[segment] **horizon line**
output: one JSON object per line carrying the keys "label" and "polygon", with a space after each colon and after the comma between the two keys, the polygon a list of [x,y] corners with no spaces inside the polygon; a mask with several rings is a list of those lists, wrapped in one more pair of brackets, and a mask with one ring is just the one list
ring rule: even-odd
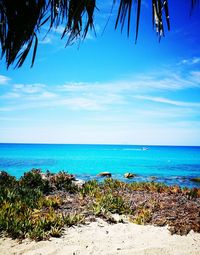
{"label": "horizon line", "polygon": [[0,145],[4,144],[8,144],[25,145],[87,145],[104,146],[132,146],[151,147],[155,146],[164,147],[200,147],[200,145],[178,145],[160,144],[119,144],[121,143],[117,144],[99,143],[58,143],[38,142],[0,142]]}

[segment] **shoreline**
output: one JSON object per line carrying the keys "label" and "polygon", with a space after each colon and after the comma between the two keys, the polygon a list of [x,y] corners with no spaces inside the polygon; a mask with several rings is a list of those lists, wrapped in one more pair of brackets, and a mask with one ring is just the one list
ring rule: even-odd
{"label": "shoreline", "polygon": [[[109,228],[115,228],[114,225],[133,228],[134,223],[150,227],[157,226],[167,230],[168,235],[172,235],[187,236],[194,232],[198,233],[198,239],[200,234],[200,189],[182,189],[177,186],[168,186],[157,183],[132,183],[130,184],[109,178],[105,178],[103,182],[99,183],[95,180],[77,184],[74,176],[64,172],[60,172],[55,174],[49,172],[44,175],[38,168],[26,173],[18,180],[4,172],[0,172],[0,198],[0,215],[1,235],[22,241],[26,238],[38,241],[53,239],[51,237],[59,237],[62,239],[66,231],[76,228],[81,224],[81,233],[88,223],[92,226],[101,222]],[[108,171],[101,174],[108,175]]]}
{"label": "shoreline", "polygon": [[50,241],[42,241],[38,242],[32,241],[26,239],[19,243],[15,240],[8,238],[0,238],[0,254],[3,255],[69,255],[130,255],[146,255],[144,254],[153,255],[175,255],[179,254],[184,255],[198,255],[200,252],[200,233],[194,233],[192,230],[187,236],[173,235],[167,230],[167,226],[163,227],[157,227],[148,225],[144,226],[134,224],[129,222],[113,224],[112,225],[107,223],[98,217],[96,221],[85,225],[77,226],[65,229],[62,238],[51,238]]}
{"label": "shoreline", "polygon": [[[127,184],[136,183],[150,183],[152,182],[162,184],[169,186],[178,186],[181,188],[190,188],[188,189],[196,188],[200,189],[200,175],[191,175],[187,176],[183,175],[164,175],[166,176],[156,174],[152,175],[138,174],[138,173],[134,171],[128,172],[130,171],[125,171],[121,173],[116,173],[112,171],[109,171],[110,176],[112,179],[127,183]],[[95,180],[99,181],[97,182],[101,182],[104,180],[105,176],[101,176],[99,175],[103,172],[104,174],[104,171],[97,171],[97,172],[93,174],[88,174],[90,173],[84,174],[79,173],[73,174],[77,171],[64,170],[60,171],[50,170],[44,170],[41,168],[33,168],[27,171],[25,170],[20,176],[11,174],[10,171],[0,169],[0,173],[2,172],[6,172],[10,175],[14,176],[16,179],[20,179],[25,173],[33,170],[37,170],[41,172],[43,176],[44,176],[49,172],[53,174],[57,174],[60,172],[64,172],[74,176],[75,177],[77,181],[84,182]],[[128,178],[124,176],[128,173],[129,174],[133,174],[134,176],[135,177]]]}

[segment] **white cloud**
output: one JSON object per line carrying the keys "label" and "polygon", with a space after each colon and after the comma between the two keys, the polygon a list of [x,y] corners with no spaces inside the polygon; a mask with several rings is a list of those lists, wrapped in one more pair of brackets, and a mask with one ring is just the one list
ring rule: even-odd
{"label": "white cloud", "polygon": [[[126,108],[136,106],[136,102],[133,98],[174,106],[195,108],[200,107],[200,102],[187,102],[179,100],[173,100],[169,98],[163,97],[165,92],[171,93],[190,88],[200,88],[200,83],[196,82],[200,79],[200,72],[196,71],[189,72],[184,78],[180,74],[167,70],[154,73],[142,74],[122,80],[107,82],[96,82],[92,83],[82,82],[71,82],[58,85],[51,85],[37,83],[33,84],[15,84],[9,87],[6,93],[0,96],[1,98],[8,101],[1,109],[1,111],[10,111],[34,108],[66,107],[67,109],[78,110],[89,110],[104,111],[110,109]],[[137,108],[142,109],[140,103]],[[163,95],[161,96],[154,96],[155,91],[157,95]]]}
{"label": "white cloud", "polygon": [[145,89],[173,91],[186,89],[190,88],[194,88],[198,87],[198,85],[193,79],[193,75],[192,77],[190,73],[189,75],[183,78],[182,75],[178,74],[171,70],[166,71],[168,72],[162,72],[162,71],[152,74],[146,74],[135,77],[133,82],[132,83],[133,86],[139,90]]}
{"label": "white cloud", "polygon": [[49,101],[49,100],[37,102],[32,101],[31,103],[28,99],[28,102],[24,102],[20,104],[10,105],[11,106],[1,107],[0,110],[1,112],[18,111],[24,110],[35,109],[53,108],[58,107],[62,107],[64,110],[64,107],[67,107],[67,109],[78,110],[87,110],[91,111],[98,110],[102,109],[102,105],[97,103],[95,100],[84,98],[77,98],[79,97],[75,98],[63,99],[61,98],[57,100],[53,100]]}
{"label": "white cloud", "polygon": [[47,91],[45,92],[40,95],[39,95],[42,99],[46,99],[44,98],[49,99],[54,98],[58,96],[57,94],[50,92]]}
{"label": "white cloud", "polygon": [[43,84],[16,84],[12,87],[15,88],[12,90],[16,91],[29,94],[38,93],[44,91],[44,88],[47,86]]}
{"label": "white cloud", "polygon": [[194,65],[200,63],[200,57],[192,57],[194,58],[186,59],[182,59],[179,63],[179,64],[188,65]]}
{"label": "white cloud", "polygon": [[168,104],[176,106],[187,107],[200,107],[200,102],[188,102],[172,100],[167,98],[159,97],[149,96],[137,95],[133,97],[138,99],[150,101],[160,103]]}
{"label": "white cloud", "polygon": [[200,71],[192,71],[191,74],[191,76],[195,83],[196,82],[199,86],[200,84]]}
{"label": "white cloud", "polygon": [[109,93],[107,92],[113,93],[134,92],[143,91],[141,92],[150,91],[177,91],[186,89],[191,88],[200,88],[200,84],[197,82],[200,77],[200,72],[191,72],[185,73],[183,78],[183,75],[170,69],[166,71],[162,71],[151,73],[139,74],[135,76],[132,76],[128,78],[123,80],[113,81],[101,83],[95,82],[97,83],[86,83],[76,82],[66,83],[62,85],[57,86],[58,91],[74,92],[75,93],[82,92],[89,92],[94,91],[104,93]]}
{"label": "white cloud", "polygon": [[67,99],[62,101],[61,104],[67,106],[72,109],[77,110],[81,109],[94,111],[95,110],[100,110],[102,108],[101,104],[99,104],[96,100],[85,98],[70,98],[72,99]]}
{"label": "white cloud", "polygon": [[188,118],[194,115],[195,113],[193,110],[189,109],[184,109],[184,111],[183,112],[182,108],[172,107],[174,106],[168,107],[170,106],[162,107],[162,108],[154,106],[149,109],[140,109],[135,111],[135,113],[136,115],[142,117],[140,118],[146,121],[149,120],[153,121],[151,120],[155,119],[153,120],[164,119],[172,120],[179,118]]}
{"label": "white cloud", "polygon": [[78,92],[90,90],[92,87],[92,85],[88,83],[76,82],[72,82],[62,85],[60,85],[56,86],[56,90],[59,91],[74,92]]}
{"label": "white cloud", "polygon": [[57,98],[60,96],[55,93],[50,92],[46,91],[43,92],[35,94],[33,93],[34,94],[29,94],[27,97],[27,94],[24,98],[24,100],[31,102],[32,101],[42,101],[40,100],[44,101],[47,100],[48,102],[50,98],[51,99]]}
{"label": "white cloud", "polygon": [[0,85],[4,85],[8,83],[10,80],[10,78],[6,76],[2,75],[0,75]]}

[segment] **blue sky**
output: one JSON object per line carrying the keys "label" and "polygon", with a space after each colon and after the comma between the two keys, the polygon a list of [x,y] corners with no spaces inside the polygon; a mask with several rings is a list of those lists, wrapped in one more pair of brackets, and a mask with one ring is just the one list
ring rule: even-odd
{"label": "blue sky", "polygon": [[[114,22],[117,8],[114,9],[104,33],[104,28],[109,16],[112,0],[97,4],[100,10],[95,15],[96,21],[95,25],[97,37],[90,31],[85,41],[65,48],[66,39],[60,40],[62,26],[50,33],[42,40],[44,34],[42,32],[34,66],[30,68],[31,58],[29,57],[22,68],[6,70],[4,60],[1,61],[0,78],[0,142],[60,143],[139,144],[184,145],[200,145],[200,22],[199,18],[200,7],[195,10],[190,17],[190,1],[169,1],[171,24],[171,32],[166,31],[163,39],[159,42],[151,23],[151,10],[150,1],[145,0],[142,6],[142,13],[138,41],[135,46],[134,24],[129,39],[126,35],[126,30],[121,34],[120,30],[114,31]],[[177,6],[181,2],[182,6]]]}

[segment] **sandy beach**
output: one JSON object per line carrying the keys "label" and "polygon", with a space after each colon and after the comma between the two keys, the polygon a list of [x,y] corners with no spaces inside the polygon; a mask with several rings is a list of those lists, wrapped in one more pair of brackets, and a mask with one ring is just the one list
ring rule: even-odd
{"label": "sandy beach", "polygon": [[172,236],[166,227],[143,226],[130,223],[120,223],[111,225],[98,218],[98,221],[82,226],[78,226],[66,229],[65,230],[63,236],[60,238],[51,238],[50,241],[43,241],[39,242],[24,240],[20,245],[17,241],[6,238],[0,238],[0,255],[86,255],[84,254],[93,255],[99,254],[104,255],[114,255],[118,254],[129,255],[139,255],[150,254],[154,255],[158,254],[167,255],[200,255],[200,235],[191,231],[187,236],[173,235]]}

